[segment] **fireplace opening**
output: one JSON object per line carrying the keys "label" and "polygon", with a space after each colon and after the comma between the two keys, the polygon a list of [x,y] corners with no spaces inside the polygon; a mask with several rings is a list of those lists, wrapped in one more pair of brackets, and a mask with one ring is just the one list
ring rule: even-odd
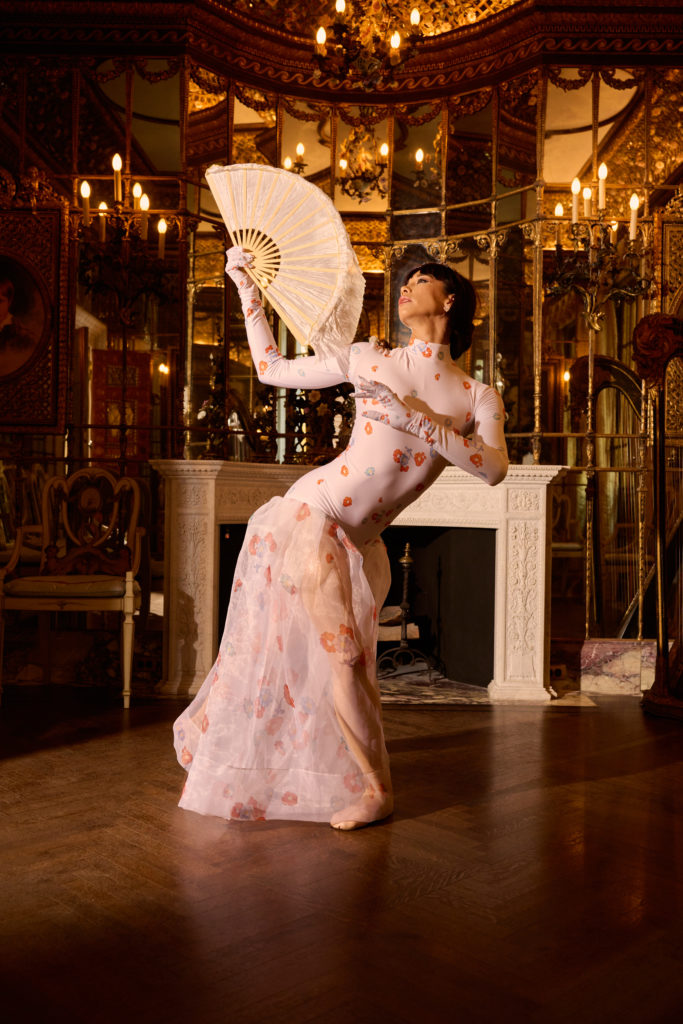
{"label": "fireplace opening", "polygon": [[[411,545],[412,562],[408,598],[411,608],[411,620],[419,626],[420,638],[410,645],[436,657],[448,679],[473,685],[487,686],[493,678],[494,648],[495,529],[474,528],[393,526],[383,532],[392,571],[392,585],[385,604],[400,605],[402,597],[403,570],[399,562],[407,542]],[[236,563],[246,533],[246,524],[220,524],[219,529],[219,550],[218,637],[222,637]]]}
{"label": "fireplace opening", "polygon": [[411,646],[435,657],[449,680],[485,687],[492,681],[494,672],[495,530],[478,528],[393,526],[383,532],[392,571],[392,584],[386,604],[401,605],[403,574],[399,560],[409,542],[413,560],[408,593],[412,621],[419,625],[420,639],[411,641]]}

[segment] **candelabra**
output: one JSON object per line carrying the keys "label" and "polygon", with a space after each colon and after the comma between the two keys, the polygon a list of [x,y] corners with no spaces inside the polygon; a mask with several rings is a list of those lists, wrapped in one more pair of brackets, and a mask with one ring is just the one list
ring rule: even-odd
{"label": "candelabra", "polygon": [[[563,207],[559,203],[555,209],[555,263],[545,285],[546,295],[556,298],[573,290],[582,297],[584,316],[589,327],[596,332],[602,329],[604,317],[603,307],[610,300],[617,302],[632,301],[651,292],[653,283],[653,256],[650,236],[651,225],[643,222],[638,226],[638,196],[633,194],[630,201],[631,216],[629,226],[606,219],[604,188],[600,187],[597,216],[593,212],[592,190],[588,187],[583,190],[584,217],[579,220],[578,209],[579,181],[575,178],[572,187],[572,221],[570,227],[571,249],[565,250],[562,243]],[[606,174],[604,163],[600,169],[599,181],[602,187]]]}
{"label": "candelabra", "polygon": [[295,148],[296,158],[293,162],[290,156],[286,156],[283,161],[283,168],[299,175],[304,175],[307,164],[303,160],[305,149],[303,143],[299,142]]}
{"label": "candelabra", "polygon": [[441,156],[442,134],[440,127],[434,140],[434,154],[426,153],[422,148],[418,148],[415,153],[415,167],[413,187],[427,191],[441,186]]}
{"label": "candelabra", "polygon": [[373,130],[362,125],[351,129],[340,148],[340,157],[339,162],[340,174],[336,181],[344,194],[363,203],[370,200],[374,191],[383,199],[388,191],[387,171],[389,147],[386,142],[378,146]]}
{"label": "candelabra", "polygon": [[410,14],[410,32],[403,40],[398,29],[388,33],[387,28],[394,16],[391,4],[383,0],[379,12],[360,5],[357,15],[347,9],[346,0],[336,0],[334,18],[329,26],[330,37],[324,25],[319,26],[316,36],[314,58],[317,65],[315,78],[328,77],[336,84],[344,82],[350,87],[370,90],[386,85],[394,88],[397,84],[393,77],[394,70],[416,53],[416,42],[420,39],[420,12],[414,7]]}
{"label": "candelabra", "polygon": [[166,259],[166,242],[168,230],[180,229],[180,214],[163,210],[155,212],[157,235],[156,245],[149,237],[150,203],[139,182],[130,187],[130,177],[123,179],[121,158],[117,154],[112,161],[113,177],[113,202],[111,198],[111,178],[100,176],[94,179],[99,195],[107,195],[109,202],[100,201],[95,214],[91,210],[91,187],[88,181],[82,180],[80,186],[81,203],[71,211],[72,238],[76,246],[78,281],[85,294],[100,300],[96,305],[96,311],[120,340],[121,384],[117,413],[119,436],[119,459],[122,473],[126,467],[128,422],[127,411],[128,371],[130,335],[143,334],[147,329],[150,298],[166,303],[174,300],[178,286]]}

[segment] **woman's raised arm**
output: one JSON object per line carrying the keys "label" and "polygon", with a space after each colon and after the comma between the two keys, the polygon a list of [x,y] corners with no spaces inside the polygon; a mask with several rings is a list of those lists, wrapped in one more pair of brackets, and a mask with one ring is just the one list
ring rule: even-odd
{"label": "woman's raised arm", "polygon": [[248,342],[258,378],[261,383],[279,387],[303,389],[328,387],[347,381],[346,371],[337,359],[330,358],[324,359],[314,356],[305,356],[289,359],[282,356],[274,339],[261,303],[258,289],[243,268],[250,265],[253,257],[238,246],[227,250],[226,272],[237,287],[244,315]]}

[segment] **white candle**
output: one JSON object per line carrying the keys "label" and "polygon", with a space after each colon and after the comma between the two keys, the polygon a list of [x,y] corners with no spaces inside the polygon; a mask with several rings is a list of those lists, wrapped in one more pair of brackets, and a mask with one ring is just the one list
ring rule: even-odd
{"label": "white candle", "polygon": [[422,170],[423,166],[424,156],[424,151],[419,147],[415,154],[415,159],[418,170]]}
{"label": "white candle", "polygon": [[136,210],[140,208],[140,201],[142,194],[142,187],[140,183],[136,182],[133,187],[132,193],[133,191],[134,209]]}
{"label": "white candle", "polygon": [[106,216],[107,206],[106,202],[100,202],[99,207],[99,242],[104,243],[106,239]]}
{"label": "white candle", "polygon": [[637,216],[639,205],[639,201],[638,196],[634,193],[631,197],[629,202],[631,213],[630,217],[629,236],[629,241],[634,241],[637,233]]}
{"label": "white candle", "polygon": [[117,153],[112,159],[112,166],[114,173],[114,198],[115,202],[122,202],[122,184],[121,180],[122,160],[121,156]]}
{"label": "white candle", "polygon": [[141,196],[139,201],[141,213],[140,220],[140,236],[141,240],[146,241],[148,236],[148,212],[150,203],[149,198],[144,192]]}
{"label": "white candle", "polygon": [[598,210],[604,210],[606,205],[606,179],[608,172],[606,164],[603,161],[598,168]]}
{"label": "white candle", "polygon": [[583,190],[583,196],[584,216],[586,219],[590,219],[592,215],[592,191],[590,187],[586,186]]}
{"label": "white candle", "polygon": [[574,178],[571,185],[572,199],[572,224],[576,224],[578,222],[579,208],[579,196],[581,189],[579,178]]}
{"label": "white candle", "polygon": [[165,240],[167,228],[167,224],[164,218],[160,218],[158,224],[158,258],[163,261],[165,254]]}
{"label": "white candle", "polygon": [[86,228],[90,226],[91,221],[90,212],[90,195],[91,191],[88,181],[83,181],[80,188],[80,192],[82,199],[82,203],[83,223]]}
{"label": "white candle", "polygon": [[558,221],[556,224],[556,231],[555,238],[557,247],[561,244],[561,226],[560,219],[563,217],[564,213],[563,205],[561,203],[557,203],[555,207],[554,214]]}

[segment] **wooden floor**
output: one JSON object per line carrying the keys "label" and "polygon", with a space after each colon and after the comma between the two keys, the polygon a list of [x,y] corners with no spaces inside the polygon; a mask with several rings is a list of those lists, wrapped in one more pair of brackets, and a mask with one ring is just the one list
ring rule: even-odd
{"label": "wooden floor", "polygon": [[634,698],[602,698],[595,708],[387,709],[386,721],[398,806],[391,822],[349,835],[310,823],[225,823],[176,808],[183,772],[173,759],[169,724],[180,707],[172,702],[150,702],[126,712],[92,694],[56,688],[51,694],[8,691],[0,716],[3,761],[0,780],[0,1017],[9,1024],[28,1022],[203,1024],[364,1024],[430,1022],[677,1022],[683,1019],[683,723],[645,717]]}

